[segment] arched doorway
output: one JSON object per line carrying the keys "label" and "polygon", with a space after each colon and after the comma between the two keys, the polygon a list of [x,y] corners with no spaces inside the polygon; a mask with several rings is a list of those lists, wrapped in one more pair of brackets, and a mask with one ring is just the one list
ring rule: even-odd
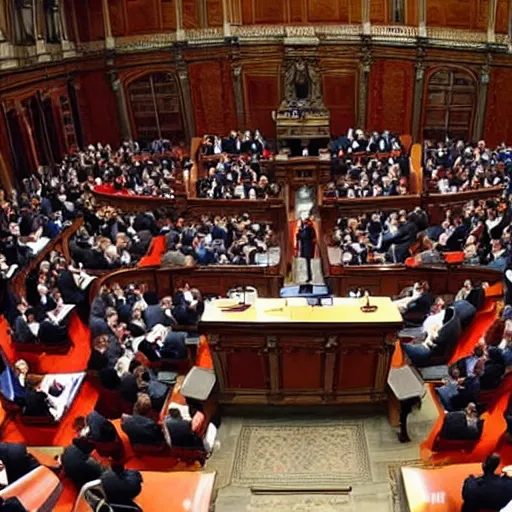
{"label": "arched doorway", "polygon": [[128,84],[128,97],[131,113],[134,137],[144,145],[156,139],[163,138],[168,139],[175,143],[181,142],[185,139],[179,88],[174,75],[170,73],[156,73],[145,75]]}
{"label": "arched doorway", "polygon": [[474,77],[467,71],[456,68],[441,68],[431,74],[428,81],[423,110],[423,137],[427,139],[442,140],[447,136],[467,140],[472,138],[473,121],[477,103],[477,83]]}

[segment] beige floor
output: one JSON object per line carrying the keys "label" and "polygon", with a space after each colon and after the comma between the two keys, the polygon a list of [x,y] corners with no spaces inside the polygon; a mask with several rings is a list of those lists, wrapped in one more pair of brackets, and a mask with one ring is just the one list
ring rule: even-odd
{"label": "beige floor", "polygon": [[[363,422],[370,461],[372,477],[372,482],[354,486],[350,497],[335,496],[327,500],[325,504],[319,506],[314,496],[303,496],[299,506],[297,499],[292,497],[288,508],[285,497],[279,499],[280,506],[274,509],[272,497],[254,497],[249,488],[233,485],[231,479],[234,458],[238,437],[244,423],[254,422],[254,418],[248,419],[232,416],[224,418],[218,437],[220,447],[208,462],[206,469],[217,471],[215,512],[263,512],[277,510],[284,512],[329,512],[333,511],[348,512],[387,512],[391,510],[391,502],[387,472],[388,464],[397,462],[417,460],[419,456],[419,444],[429,432],[437,416],[437,412],[430,396],[427,394],[423,401],[421,409],[414,411],[409,417],[409,433],[413,442],[406,444],[401,444],[397,441],[396,432],[389,424],[385,415],[357,416],[358,420]],[[293,417],[287,418],[287,422],[295,422],[299,425],[305,418]],[[345,412],[343,419],[352,419]],[[277,420],[264,419],[270,424]],[[306,420],[311,423],[311,416]]]}

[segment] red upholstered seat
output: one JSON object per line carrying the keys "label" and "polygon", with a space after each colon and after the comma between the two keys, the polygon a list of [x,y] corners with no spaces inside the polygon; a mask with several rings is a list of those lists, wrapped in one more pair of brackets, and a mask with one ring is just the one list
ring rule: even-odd
{"label": "red upholstered seat", "polygon": [[450,265],[450,264],[454,265],[455,264],[462,264],[464,261],[464,254],[461,250],[457,252],[450,252],[442,253],[444,258],[445,262]]}
{"label": "red upholstered seat", "polygon": [[162,235],[163,236],[157,236],[152,239],[150,246],[147,253],[139,262],[138,267],[145,267],[156,266],[160,265],[162,255],[166,252],[166,237]]}
{"label": "red upholstered seat", "polygon": [[40,466],[4,489],[0,491],[0,497],[5,499],[16,496],[29,512],[36,512],[40,511],[53,510],[57,502],[62,491],[62,485],[56,475],[49,469],[43,466]]}

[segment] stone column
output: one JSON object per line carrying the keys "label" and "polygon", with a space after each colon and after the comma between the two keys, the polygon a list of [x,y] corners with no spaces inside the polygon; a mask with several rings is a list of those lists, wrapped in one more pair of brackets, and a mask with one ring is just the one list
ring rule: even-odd
{"label": "stone column", "polygon": [[[61,0],[59,13],[61,24],[61,30],[62,34],[61,41],[61,45],[64,57],[72,57],[76,55],[74,44],[70,41],[69,36],[65,9],[65,5]],[[74,7],[71,8],[74,9]]]}
{"label": "stone column", "polygon": [[195,125],[193,111],[193,106],[187,65],[183,57],[183,53],[182,49],[183,43],[177,43],[174,47],[174,55],[176,71],[179,81],[179,85],[183,102],[183,115],[185,126],[185,134],[188,142],[190,142],[195,133]]}
{"label": "stone column", "polygon": [[208,22],[207,9],[206,0],[198,0],[199,14],[199,24],[200,28],[207,28],[208,26]]}
{"label": "stone column", "polygon": [[113,36],[111,27],[109,10],[108,5],[108,0],[102,0],[102,9],[104,25],[105,39],[105,47],[107,50],[111,50],[115,48],[115,40]]}
{"label": "stone column", "polygon": [[176,40],[181,41],[185,40],[185,32],[183,28],[183,17],[182,0],[175,0],[176,18]]}
{"label": "stone column", "polygon": [[488,43],[495,43],[496,39],[495,34],[495,29],[497,9],[497,0],[489,0],[489,14],[488,18],[487,39]]}
{"label": "stone column", "polygon": [[37,59],[38,63],[47,62],[51,60],[51,57],[48,53],[46,46],[46,41],[43,35],[43,26],[44,20],[41,18],[44,18],[44,11],[42,3],[42,0],[34,0],[33,5],[33,14],[34,32],[36,44],[36,49]]}
{"label": "stone column", "polygon": [[358,128],[364,128],[366,125],[366,114],[367,106],[368,86],[369,76],[371,69],[372,58],[371,53],[371,38],[367,36],[362,36],[362,43],[360,59],[359,78],[359,103],[357,125]]}
{"label": "stone column", "polygon": [[229,9],[228,0],[222,0],[223,23],[223,29],[224,37],[230,37],[231,35],[231,29],[230,22]]}
{"label": "stone column", "polygon": [[473,132],[473,139],[478,140],[482,138],[484,130],[485,116],[487,101],[488,86],[490,79],[490,65],[492,61],[492,54],[488,52],[485,63],[482,66],[480,73],[480,84],[477,107]]}
{"label": "stone column", "polygon": [[424,60],[425,56],[425,50],[423,46],[418,46],[417,57],[415,68],[416,68],[415,79],[413,104],[412,125],[412,134],[413,142],[417,142],[421,139],[420,132],[421,113],[422,109],[423,95],[424,84],[425,64]]}
{"label": "stone column", "polygon": [[71,14],[72,14],[73,27],[75,38],[75,43],[78,44],[80,43],[80,39],[79,30],[77,19],[75,6],[75,2],[71,2],[71,6],[72,10]]}
{"label": "stone column", "polygon": [[232,38],[231,43],[231,66],[236,113],[238,129],[241,130],[245,127],[245,115],[242,78],[242,67],[240,59],[240,45],[237,38]]}
{"label": "stone column", "polygon": [[116,105],[118,114],[120,134],[122,141],[127,141],[132,139],[132,131],[127,109],[126,100],[124,92],[124,87],[119,79],[115,70],[110,70],[108,74],[111,81],[111,86],[116,99]]}
{"label": "stone column", "polygon": [[427,9],[426,4],[427,0],[418,0],[418,9],[419,33],[419,37],[426,38],[427,36]]}
{"label": "stone column", "polygon": [[371,0],[361,0],[362,4],[361,3],[362,15],[362,22],[363,34],[365,35],[369,35],[371,34],[370,11],[370,4]]}

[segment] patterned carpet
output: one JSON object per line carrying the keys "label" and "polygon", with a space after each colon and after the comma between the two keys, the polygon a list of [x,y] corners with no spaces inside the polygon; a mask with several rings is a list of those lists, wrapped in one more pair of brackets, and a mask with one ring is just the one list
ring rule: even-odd
{"label": "patterned carpet", "polygon": [[363,425],[356,422],[351,423],[331,422],[316,422],[310,425],[295,425],[285,424],[277,426],[253,425],[243,426],[238,443],[232,483],[245,486],[255,486],[288,489],[298,488],[307,489],[325,489],[348,486],[372,481],[367,447]]}
{"label": "patterned carpet", "polygon": [[400,461],[402,462],[390,463],[388,465],[388,471],[392,502],[392,512],[410,512],[410,508],[409,508],[401,471],[401,468],[405,466],[410,467],[424,467],[424,464],[420,461]]}
{"label": "patterned carpet", "polygon": [[342,495],[324,495],[320,496],[314,495],[291,495],[277,496],[252,496],[251,501],[247,509],[248,512],[349,512],[353,512],[354,508],[350,496]]}

